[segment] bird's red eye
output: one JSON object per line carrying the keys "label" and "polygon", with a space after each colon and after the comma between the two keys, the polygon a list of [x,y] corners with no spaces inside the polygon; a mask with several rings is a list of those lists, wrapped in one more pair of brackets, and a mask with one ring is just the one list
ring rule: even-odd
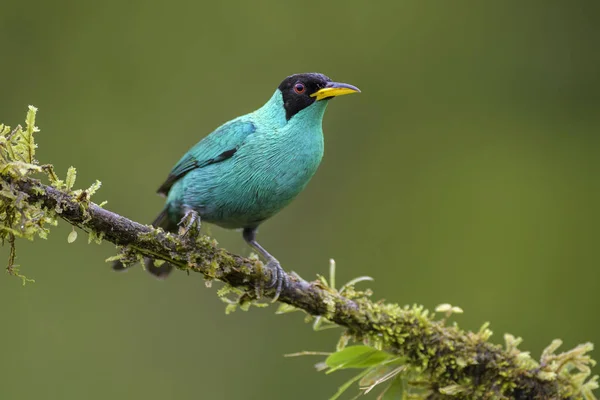
{"label": "bird's red eye", "polygon": [[296,83],[294,86],[294,91],[298,94],[303,94],[305,91],[305,86],[301,83]]}

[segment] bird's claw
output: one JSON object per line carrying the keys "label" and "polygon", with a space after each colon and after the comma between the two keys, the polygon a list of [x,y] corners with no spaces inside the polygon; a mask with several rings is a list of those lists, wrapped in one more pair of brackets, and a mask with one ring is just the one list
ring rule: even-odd
{"label": "bird's claw", "polygon": [[179,235],[184,237],[188,235],[189,232],[193,231],[196,236],[200,232],[201,224],[201,220],[199,214],[194,210],[188,209],[185,214],[178,224],[179,226]]}
{"label": "bird's claw", "polygon": [[279,263],[276,259],[272,259],[267,262],[266,267],[270,269],[272,273],[271,281],[267,287],[268,289],[275,288],[275,294],[272,300],[272,304],[277,301],[281,293],[282,289],[286,287],[288,283],[288,279],[287,275]]}

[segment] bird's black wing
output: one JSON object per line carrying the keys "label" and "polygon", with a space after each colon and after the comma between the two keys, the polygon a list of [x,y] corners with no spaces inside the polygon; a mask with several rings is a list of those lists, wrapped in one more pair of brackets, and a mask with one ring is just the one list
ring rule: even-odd
{"label": "bird's black wing", "polygon": [[237,119],[223,125],[199,142],[186,153],[175,166],[170,173],[166,181],[162,184],[158,190],[159,194],[167,195],[170,189],[176,181],[183,177],[190,171],[197,168],[202,168],[208,165],[224,161],[232,157],[243,143],[247,137],[256,131],[255,125],[250,121]]}

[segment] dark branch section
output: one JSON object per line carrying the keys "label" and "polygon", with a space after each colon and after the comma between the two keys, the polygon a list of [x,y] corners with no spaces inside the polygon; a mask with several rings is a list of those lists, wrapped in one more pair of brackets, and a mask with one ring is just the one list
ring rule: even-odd
{"label": "dark branch section", "polygon": [[[28,178],[15,183],[19,189],[28,195],[28,202],[39,202],[48,209],[61,209],[60,217],[69,223],[86,231],[101,234],[103,239],[122,246],[127,246],[146,256],[167,261],[183,270],[190,270],[204,274],[208,278],[216,278],[233,286],[246,288],[261,284],[265,284],[271,281],[270,270],[264,270],[254,261],[228,252],[213,245],[212,241],[204,237],[197,240],[187,240],[147,225],[143,225],[91,203],[86,208],[70,194]],[[288,275],[289,284],[282,292],[279,300],[302,309],[312,315],[325,315],[328,311],[327,305],[335,298],[337,306],[333,321],[344,326],[362,329],[365,321],[354,321],[348,318],[350,310],[355,311],[359,308],[353,301],[338,296],[315,283],[311,284],[293,275]],[[267,297],[273,296],[273,290],[265,292]]]}
{"label": "dark branch section", "polygon": [[[421,307],[402,308],[397,305],[372,302],[364,296],[344,297],[319,282],[308,282],[290,273],[288,279],[289,285],[282,291],[279,300],[313,315],[321,316],[347,329],[349,336],[403,357],[431,380],[433,389],[439,389],[429,398],[485,398],[478,395],[486,392],[492,398],[510,399],[558,399],[583,398],[573,387],[569,377],[559,372],[552,380],[540,376],[540,368],[528,369],[516,358],[517,350],[508,350],[488,342],[489,335],[485,332],[473,333],[461,331],[455,326],[446,326],[444,320],[433,320]],[[78,196],[41,183],[28,177],[13,180],[10,185],[25,194],[26,202],[51,210],[58,210],[60,217],[69,223],[104,239],[121,246],[135,254],[165,260],[183,270],[201,273],[208,279],[217,279],[243,290],[250,299],[255,298],[255,287],[271,282],[270,271],[262,268],[262,264],[220,249],[207,237],[185,238],[143,225],[104,209]],[[273,297],[273,291],[266,291],[265,297]],[[12,180],[4,177],[5,182]]]}

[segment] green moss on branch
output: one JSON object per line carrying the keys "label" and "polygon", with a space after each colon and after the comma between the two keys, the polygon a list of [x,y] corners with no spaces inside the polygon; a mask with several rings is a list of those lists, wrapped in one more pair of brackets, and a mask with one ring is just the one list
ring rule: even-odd
{"label": "green moss on branch", "polygon": [[[401,357],[427,386],[422,398],[438,399],[593,399],[592,390],[597,387],[596,377],[590,379],[593,362],[587,354],[593,347],[589,343],[560,354],[555,353],[560,342],[552,342],[538,362],[518,349],[519,340],[506,334],[504,347],[490,343],[491,331],[485,326],[478,332],[463,331],[457,325],[447,326],[446,318],[438,319],[421,306],[401,307],[396,304],[373,302],[366,293],[355,291],[352,284],[338,291],[322,280],[308,282],[291,273],[288,277],[289,285],[280,293],[279,302],[288,304],[287,310],[296,309],[346,328],[340,350],[350,338]],[[121,259],[133,262],[145,257],[167,261],[183,271],[200,273],[209,281],[215,279],[225,282],[239,295],[239,303],[246,306],[256,299],[255,289],[271,281],[270,271],[263,268],[257,260],[239,256],[217,247],[215,242],[206,236],[183,238],[125,218],[91,202],[90,197],[99,187],[99,182],[86,190],[73,190],[76,172],[70,168],[65,181],[58,179],[51,166],[40,166],[35,159],[35,108],[30,108],[25,129],[0,125],[0,238],[11,246],[9,272],[14,271],[14,238],[19,237],[32,239],[36,236],[46,237],[49,225],[54,225],[59,218],[89,233],[93,239],[110,241],[122,248]],[[51,184],[45,184],[31,176],[36,173],[46,177]],[[456,309],[448,306],[438,310],[447,314]],[[272,290],[265,293],[267,297],[274,296]],[[230,290],[221,290],[223,295]]]}

